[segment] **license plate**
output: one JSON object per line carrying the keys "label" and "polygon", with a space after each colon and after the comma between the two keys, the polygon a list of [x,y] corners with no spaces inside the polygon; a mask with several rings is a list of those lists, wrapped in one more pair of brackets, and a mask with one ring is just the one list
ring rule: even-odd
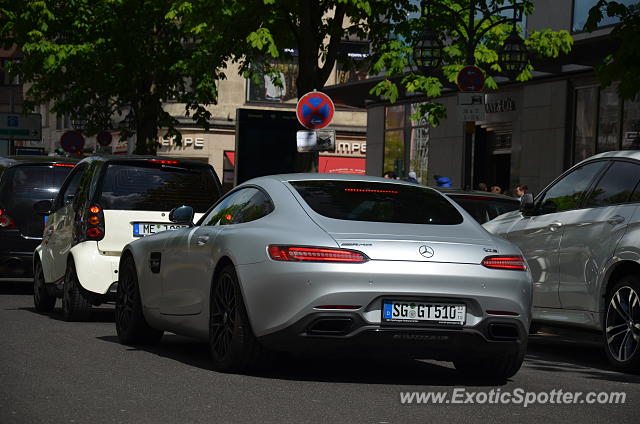
{"label": "license plate", "polygon": [[188,225],[168,223],[145,223],[142,222],[138,223],[133,223],[133,237],[141,237],[158,233],[163,231],[172,230],[188,227]]}
{"label": "license plate", "polygon": [[411,323],[426,322],[440,324],[464,325],[466,314],[466,306],[459,304],[433,303],[383,300],[382,316],[382,320],[386,322],[407,322]]}

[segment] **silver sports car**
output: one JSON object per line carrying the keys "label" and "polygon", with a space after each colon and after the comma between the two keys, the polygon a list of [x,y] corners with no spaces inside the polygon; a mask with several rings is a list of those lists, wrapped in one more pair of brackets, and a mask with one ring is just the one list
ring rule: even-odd
{"label": "silver sports car", "polygon": [[531,276],[517,246],[488,233],[459,206],[435,190],[413,184],[379,178],[329,174],[294,174],[261,177],[244,183],[223,197],[194,226],[192,209],[186,205],[173,210],[169,219],[186,228],[159,233],[130,243],[124,248],[120,262],[116,310],[116,328],[120,342],[130,344],[158,341],[164,330],[209,341],[215,369],[238,372],[257,365],[266,352],[285,352],[399,356],[453,361],[461,371],[504,379],[515,374],[523,362],[530,319],[532,293]]}

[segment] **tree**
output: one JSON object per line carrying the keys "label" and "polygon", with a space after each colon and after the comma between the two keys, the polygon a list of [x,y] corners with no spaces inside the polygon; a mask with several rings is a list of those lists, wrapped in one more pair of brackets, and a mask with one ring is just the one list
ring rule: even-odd
{"label": "tree", "polygon": [[586,31],[592,32],[597,29],[599,24],[606,16],[619,19],[619,23],[616,24],[609,36],[620,43],[616,51],[606,57],[603,62],[597,69],[598,76],[603,86],[607,86],[615,81],[619,81],[618,90],[623,99],[633,99],[640,91],[640,4],[627,5],[614,1],[600,0],[590,9],[588,19],[585,26]]}
{"label": "tree", "polygon": [[[180,135],[176,130],[177,120],[163,109],[163,102],[174,99],[186,104],[185,114],[207,128],[210,113],[205,106],[216,101],[216,80],[222,77],[222,70],[237,40],[245,43],[246,34],[239,31],[222,32],[216,37],[209,36],[204,41],[193,28],[186,28],[172,11],[176,2],[172,0],[67,0],[47,1],[25,0],[0,0],[0,35],[3,46],[18,45],[24,57],[12,68],[27,85],[25,107],[53,101],[55,112],[71,115],[87,121],[86,132],[90,134],[109,128],[112,117],[118,118],[122,137],[136,134],[136,154],[155,153],[159,126],[168,128],[169,135]],[[218,21],[221,28],[226,26]]]}

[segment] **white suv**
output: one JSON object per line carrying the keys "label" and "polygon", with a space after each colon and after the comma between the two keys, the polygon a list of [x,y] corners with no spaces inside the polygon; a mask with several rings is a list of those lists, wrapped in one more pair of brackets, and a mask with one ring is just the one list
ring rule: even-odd
{"label": "white suv", "polygon": [[119,258],[123,247],[135,239],[158,232],[183,227],[169,222],[169,213],[172,208],[185,204],[192,205],[197,213],[203,214],[221,195],[221,185],[212,167],[204,163],[178,160],[170,158],[136,156],[132,157],[89,157],[79,163],[65,181],[54,203],[42,201],[33,205],[37,212],[47,216],[42,242],[34,252],[34,304],[38,311],[53,311],[57,297],[61,297],[63,315],[66,320],[85,320],[89,317],[91,306],[114,300],[117,286]]}

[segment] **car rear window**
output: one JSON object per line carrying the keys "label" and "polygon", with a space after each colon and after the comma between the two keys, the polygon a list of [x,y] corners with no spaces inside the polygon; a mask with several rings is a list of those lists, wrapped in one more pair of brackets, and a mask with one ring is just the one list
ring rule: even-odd
{"label": "car rear window", "polygon": [[374,182],[323,180],[314,180],[310,181],[289,181],[308,205],[318,214],[331,218],[344,220],[397,223],[446,225],[453,225],[463,223],[463,218],[453,205],[440,194],[433,190],[418,186]]}
{"label": "car rear window", "polygon": [[2,178],[2,197],[11,196],[15,198],[28,199],[51,199],[55,198],[64,180],[74,167],[71,165],[66,166],[40,165],[19,165],[7,169]]}
{"label": "car rear window", "polygon": [[502,214],[515,210],[519,208],[519,202],[514,199],[513,201],[505,199],[497,199],[488,197],[476,196],[450,195],[451,198],[457,203],[477,221],[481,224],[493,219]]}
{"label": "car rear window", "polygon": [[100,195],[100,203],[104,209],[123,210],[168,211],[178,206],[185,205],[193,206],[195,212],[203,213],[218,199],[219,193],[212,170],[208,167],[194,166],[184,164],[178,165],[161,165],[141,163],[142,164],[109,164],[104,175]]}

